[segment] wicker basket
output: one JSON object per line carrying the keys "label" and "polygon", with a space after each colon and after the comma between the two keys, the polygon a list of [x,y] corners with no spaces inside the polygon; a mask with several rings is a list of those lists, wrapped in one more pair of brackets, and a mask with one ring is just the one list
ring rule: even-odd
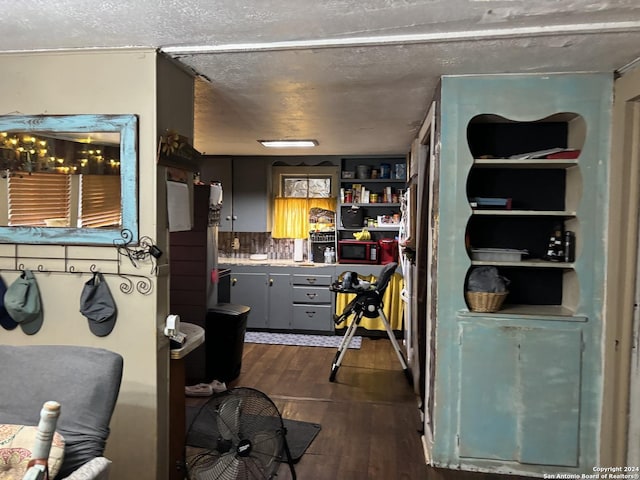
{"label": "wicker basket", "polygon": [[474,312],[496,312],[500,309],[508,293],[509,292],[475,292],[467,291],[465,294],[470,310]]}

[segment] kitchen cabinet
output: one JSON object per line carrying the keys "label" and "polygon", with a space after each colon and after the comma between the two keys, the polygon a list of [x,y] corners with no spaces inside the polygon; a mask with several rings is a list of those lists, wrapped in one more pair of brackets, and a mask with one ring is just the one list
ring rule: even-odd
{"label": "kitchen cabinet", "polygon": [[334,332],[333,314],[334,310],[334,299],[329,287],[334,278],[335,266],[306,268],[299,267],[257,265],[253,266],[225,264],[222,267],[231,269],[231,303],[243,304],[251,308],[246,328],[258,330],[301,331],[321,333]]}
{"label": "kitchen cabinet", "polygon": [[268,275],[267,292],[268,302],[268,312],[267,325],[270,330],[288,330],[292,328],[291,317],[292,319],[291,304],[292,299],[291,276],[289,273],[278,273],[270,272]]}
{"label": "kitchen cabinet", "polygon": [[221,182],[223,187],[223,202],[221,211],[219,232],[266,232],[271,231],[271,213],[272,209],[270,196],[271,174],[271,165],[267,158],[261,157],[244,157],[228,158],[208,157],[204,156],[201,177],[204,181],[216,180]]}
{"label": "kitchen cabinet", "polygon": [[322,332],[332,332],[336,329],[333,320],[333,295],[329,288],[333,280],[332,268],[314,269],[293,270],[292,279],[292,329]]}
{"label": "kitchen cabinet", "polygon": [[[398,235],[400,207],[399,199],[406,186],[406,159],[402,157],[368,157],[366,158],[348,158],[342,159],[341,167],[340,192],[337,216],[337,226],[340,239],[346,239],[353,240],[353,233],[367,226],[373,241],[382,238],[394,238]],[[348,210],[352,208],[362,209],[364,219],[361,225],[350,224]],[[378,222],[379,217],[387,222]],[[371,219],[371,224],[367,225],[367,219]]]}
{"label": "kitchen cabinet", "polygon": [[239,272],[233,267],[231,273],[230,300],[232,304],[247,305],[251,310],[247,319],[247,329],[263,329],[267,328],[268,298],[268,291],[267,289],[268,277],[267,273],[261,272],[253,272],[249,271]]}
{"label": "kitchen cabinet", "polygon": [[247,321],[247,329],[273,329],[278,330],[289,329],[291,325],[291,292],[290,277],[289,273],[254,272],[246,271],[238,272],[233,269],[231,276],[231,303],[246,305],[251,308]]}
{"label": "kitchen cabinet", "polygon": [[[435,345],[432,380],[427,384],[435,429],[428,450],[435,466],[480,471],[542,476],[543,472],[589,474],[598,465],[602,403],[602,367],[604,355],[603,294],[605,285],[606,227],[609,139],[612,78],[603,74],[556,74],[443,77],[438,93],[440,134],[438,164],[437,284],[434,333],[427,343]],[[474,312],[465,300],[466,280],[475,267],[494,267],[509,280],[509,294],[501,309],[493,313]],[[576,232],[576,259],[552,261],[546,256],[550,237],[556,229]],[[528,256],[479,258],[473,250],[490,248],[528,251]],[[495,200],[510,200],[501,208],[490,204]]]}

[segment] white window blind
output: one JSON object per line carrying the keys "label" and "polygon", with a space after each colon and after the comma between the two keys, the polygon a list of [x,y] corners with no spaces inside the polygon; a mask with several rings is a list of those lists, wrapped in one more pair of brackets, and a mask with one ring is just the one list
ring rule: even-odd
{"label": "white window blind", "polygon": [[[71,182],[69,175],[40,173],[31,174],[17,174],[9,177],[8,183],[9,225],[14,226],[24,225],[35,226],[46,226],[45,219],[69,219]],[[63,226],[64,222],[58,222],[56,226]]]}
{"label": "white window blind", "polygon": [[121,225],[121,212],[120,175],[89,175],[85,174],[81,176],[79,226],[87,228],[110,227],[116,227]]}

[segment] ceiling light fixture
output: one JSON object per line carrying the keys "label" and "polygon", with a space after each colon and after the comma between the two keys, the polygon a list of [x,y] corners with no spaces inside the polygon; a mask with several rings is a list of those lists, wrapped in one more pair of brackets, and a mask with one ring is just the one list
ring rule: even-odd
{"label": "ceiling light fixture", "polygon": [[258,140],[264,147],[273,148],[310,148],[318,146],[317,140],[310,139],[312,140]]}

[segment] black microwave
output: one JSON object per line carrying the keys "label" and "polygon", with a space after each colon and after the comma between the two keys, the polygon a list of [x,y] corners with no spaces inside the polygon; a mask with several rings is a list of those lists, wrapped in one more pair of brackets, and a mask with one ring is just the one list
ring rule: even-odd
{"label": "black microwave", "polygon": [[338,263],[345,263],[379,264],[379,246],[377,242],[373,241],[341,240],[338,243]]}

